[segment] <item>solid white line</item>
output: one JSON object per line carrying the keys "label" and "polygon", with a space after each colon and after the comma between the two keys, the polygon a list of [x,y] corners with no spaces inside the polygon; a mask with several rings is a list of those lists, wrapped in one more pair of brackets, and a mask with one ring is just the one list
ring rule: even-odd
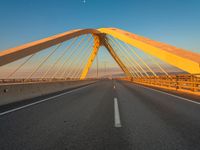
{"label": "solid white line", "polygon": [[59,94],[51,97],[46,98],[42,100],[38,101],[25,105],[23,105],[23,106],[8,110],[4,112],[0,113],[0,116],[5,115],[9,113],[15,112],[15,111],[23,109],[37,104],[50,100],[64,95],[67,94],[80,90],[89,87],[87,86],[91,86],[89,85],[82,87],[69,91],[68,91],[64,93]]}
{"label": "solid white line", "polygon": [[197,102],[193,100],[188,99],[183,97],[172,94],[162,91],[148,87],[142,85],[138,85],[141,86],[147,89],[158,92],[164,94],[177,98],[190,102],[194,103],[199,105],[200,103],[200,102]]}
{"label": "solid white line", "polygon": [[114,98],[114,113],[115,123],[115,127],[122,127],[120,119],[119,108],[117,98]]}

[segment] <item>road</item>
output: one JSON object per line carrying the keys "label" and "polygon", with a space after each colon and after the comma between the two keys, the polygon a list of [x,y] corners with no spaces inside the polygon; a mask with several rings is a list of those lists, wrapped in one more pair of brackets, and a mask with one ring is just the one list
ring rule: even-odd
{"label": "road", "polygon": [[37,100],[38,103],[33,103],[24,107],[16,106],[20,109],[13,108],[11,112],[6,110],[1,111],[0,120],[0,150],[112,150],[171,150],[200,150],[200,104],[177,97],[136,85],[123,81],[117,81],[107,80],[105,81],[99,81],[93,84],[70,91],[47,99],[42,98]]}

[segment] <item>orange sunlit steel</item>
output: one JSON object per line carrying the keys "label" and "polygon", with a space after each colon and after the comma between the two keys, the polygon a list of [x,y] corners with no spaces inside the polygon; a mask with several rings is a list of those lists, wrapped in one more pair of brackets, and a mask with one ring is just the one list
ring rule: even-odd
{"label": "orange sunlit steel", "polygon": [[[82,29],[69,31],[61,34],[46,38],[20,46],[13,48],[0,52],[0,66],[2,66],[17,60],[35,53],[52,46],[68,40],[75,37],[85,34],[92,34],[98,38],[102,41],[106,41],[106,35],[110,35],[126,43],[138,48],[143,51],[151,55],[156,57],[165,62],[181,69],[189,73],[194,74],[200,73],[200,54],[198,54],[166,44],[151,40],[119,29],[113,28],[103,28],[99,29]],[[104,42],[103,46],[107,48],[111,55],[118,64],[120,66],[127,76],[131,76],[129,71],[118,56],[112,51],[112,47],[108,43]],[[93,51],[85,67],[82,72],[81,79],[85,78],[97,53],[98,49],[100,45],[97,45],[97,43],[94,43]],[[94,40],[95,42],[98,40]]]}

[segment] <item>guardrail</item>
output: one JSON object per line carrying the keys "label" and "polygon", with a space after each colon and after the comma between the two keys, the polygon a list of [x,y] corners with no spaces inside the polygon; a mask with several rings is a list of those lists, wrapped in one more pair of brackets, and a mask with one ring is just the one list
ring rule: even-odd
{"label": "guardrail", "polygon": [[[38,78],[34,78],[32,79],[0,79],[0,84],[13,83],[28,83],[43,82],[60,82],[64,81],[62,82],[67,81],[78,81],[81,79],[77,78],[66,78],[68,79],[64,78],[48,78],[42,79]],[[89,78],[87,79],[83,79],[86,80],[93,80],[96,78]]]}
{"label": "guardrail", "polygon": [[135,78],[124,78],[124,80],[133,81],[131,82],[142,84],[164,88],[178,90],[186,91],[200,94],[200,74],[179,74],[179,75],[161,76],[159,76],[155,77],[155,76]]}
{"label": "guardrail", "polygon": [[17,83],[4,83],[0,84],[0,106],[3,105],[5,105],[11,103],[17,102],[44,95],[51,93],[60,92],[66,90],[74,89],[80,87],[88,85],[96,82],[96,80],[81,80],[67,81],[63,81],[59,82],[60,80],[57,83],[54,79],[55,82],[28,82],[30,83],[24,82],[25,83],[21,82],[19,83],[17,79],[16,82]]}

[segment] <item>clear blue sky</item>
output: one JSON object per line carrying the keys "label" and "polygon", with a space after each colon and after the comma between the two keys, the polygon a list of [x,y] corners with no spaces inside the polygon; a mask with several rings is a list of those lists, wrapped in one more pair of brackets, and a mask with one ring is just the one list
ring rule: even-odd
{"label": "clear blue sky", "polygon": [[191,50],[196,52],[200,52],[200,0],[86,0],[86,4],[81,0],[1,0],[0,3],[0,50],[6,49],[12,47],[28,42],[36,40],[72,29],[81,28],[117,27],[131,32],[180,47]]}

